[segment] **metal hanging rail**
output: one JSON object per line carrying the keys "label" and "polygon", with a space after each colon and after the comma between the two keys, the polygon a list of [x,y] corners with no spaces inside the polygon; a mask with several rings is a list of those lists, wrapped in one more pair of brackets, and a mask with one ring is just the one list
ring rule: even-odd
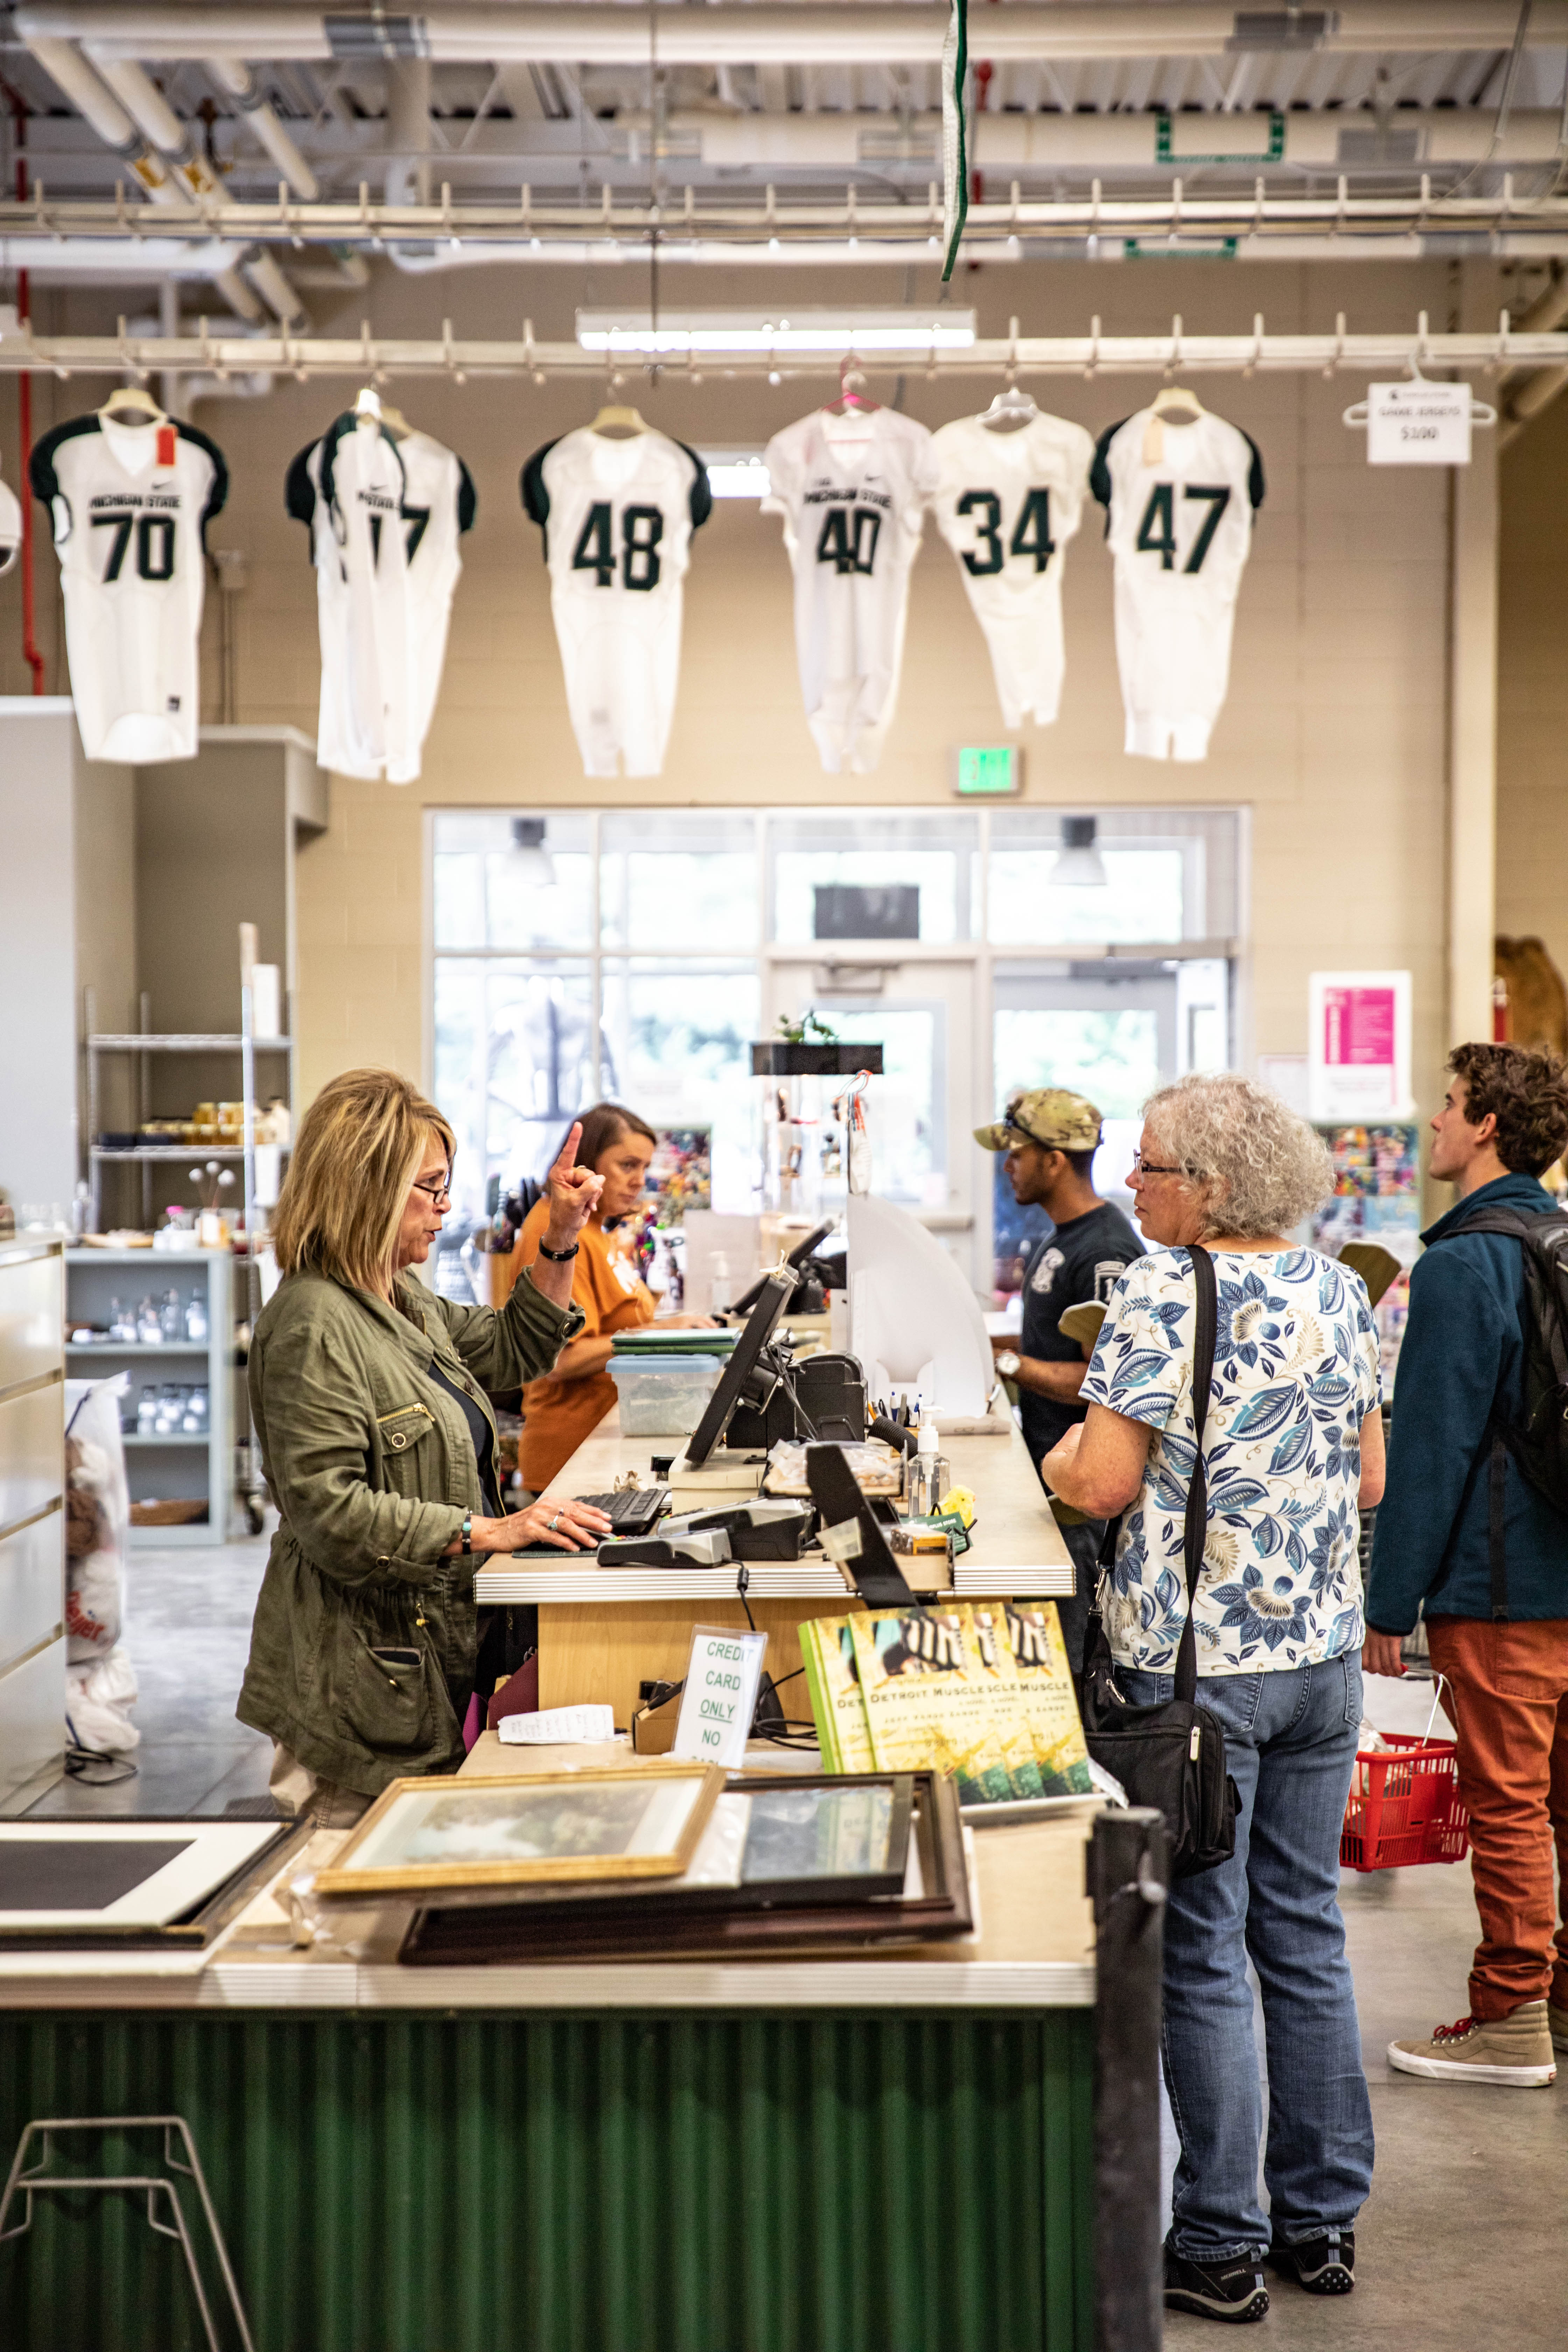
{"label": "metal hanging rail", "polygon": [[[73,374],[249,376],[268,373],[381,380],[401,375],[497,376],[616,378],[651,373],[668,381],[764,377],[770,380],[837,374],[843,352],[756,352],[688,354],[590,353],[574,342],[540,341],[527,321],[520,341],[458,339],[446,320],[441,341],[374,337],[365,320],[356,339],[213,335],[205,320],[196,337],[134,337],[122,331],[117,337],[40,337],[26,331],[0,332],[0,373],[48,370],[63,379]],[[1259,313],[1249,334],[1188,335],[1176,316],[1167,334],[1102,335],[1097,317],[1086,336],[989,338],[960,350],[882,352],[856,359],[868,374],[924,373],[928,378],[983,375],[1240,373],[1505,372],[1515,367],[1568,366],[1568,331],[1515,332],[1505,311],[1494,332],[1431,333],[1423,311],[1414,331],[1350,334],[1342,313],[1334,334],[1268,334]]]}
{"label": "metal hanging rail", "polygon": [[[681,258],[683,245],[753,247],[759,258],[789,247],[838,242],[864,249],[940,244],[942,211],[935,182],[922,202],[865,201],[852,187],[844,202],[781,199],[773,186],[745,200],[685,190],[683,200],[658,206],[604,184],[595,201],[566,200],[522,185],[514,202],[455,200],[447,184],[435,204],[374,202],[365,181],[354,201],[303,202],[280,183],[276,203],[212,202],[145,205],[119,190],[114,200],[54,199],[39,183],[27,199],[0,203],[0,240],[18,244],[54,239],[163,240],[366,248],[406,247],[433,256],[488,246],[517,259],[544,255],[548,246],[596,249],[640,244],[656,233],[667,258]],[[1005,199],[970,205],[965,249],[1000,247],[1027,237],[1108,242],[1156,236],[1212,247],[1216,239],[1246,239],[1251,250],[1274,239],[1326,236],[1349,252],[1436,233],[1486,241],[1466,248],[1498,257],[1568,247],[1568,194],[1518,194],[1510,173],[1496,192],[1435,194],[1430,173],[1405,194],[1353,194],[1343,174],[1331,191],[1286,195],[1268,193],[1261,176],[1247,189],[1190,194],[1178,176],[1163,191],[1105,196],[1097,179],[1086,195],[1059,200],[1026,197],[1017,180]]]}

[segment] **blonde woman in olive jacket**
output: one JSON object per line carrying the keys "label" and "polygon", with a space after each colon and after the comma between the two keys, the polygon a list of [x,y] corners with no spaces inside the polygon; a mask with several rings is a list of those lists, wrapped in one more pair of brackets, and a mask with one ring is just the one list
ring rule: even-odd
{"label": "blonde woman in olive jacket", "polygon": [[237,1716],[277,1744],[271,1787],[287,1811],[312,1810],[324,1826],[347,1826],[395,1777],[456,1770],[464,1759],[461,1725],[476,1667],[475,1559],[542,1542],[573,1552],[598,1543],[610,1524],[601,1512],[550,1495],[508,1517],[487,1511],[479,1463],[494,1461],[494,1424],[486,1391],[513,1389],[549,1371],[584,1318],[570,1303],[577,1236],[596,1203],[602,1179],[574,1164],[579,1130],[574,1127],[550,1174],[546,1251],[500,1311],[454,1303],[404,1277],[404,1268],[425,1261],[448,1206],[454,1135],[437,1109],[393,1071],[362,1068],[331,1081],[303,1118],[275,1218],[274,1244],[284,1279],[258,1320],[249,1356],[249,1392],[268,1483],[280,1517],[258,1604]]}

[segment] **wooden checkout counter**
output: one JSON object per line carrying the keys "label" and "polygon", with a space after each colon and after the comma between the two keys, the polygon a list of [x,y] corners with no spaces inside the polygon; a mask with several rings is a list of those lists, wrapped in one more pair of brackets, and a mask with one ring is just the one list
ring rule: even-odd
{"label": "wooden checkout counter", "polygon": [[[1160,2338],[1158,2056],[1163,1825],[1084,1799],[1005,1826],[970,1818],[975,1931],[962,1941],[811,1958],[408,1969],[395,1959],[405,1914],[342,1918],[327,1939],[303,1945],[284,1887],[343,1843],[321,1832],[205,1953],[0,1955],[0,2162],[40,2116],[182,2116],[193,2131],[260,2352],[1156,2352]],[[33,2228],[0,2251],[0,2344],[43,2352],[68,2342],[112,2352],[204,2342],[177,2250],[147,2228],[142,2200],[38,2198]],[[637,1575],[519,1562],[481,1571],[481,1599],[539,1604],[542,1705],[607,1698],[626,1723],[642,1679],[682,1674],[693,1622],[743,1622],[731,1569]],[[980,1515],[960,1591],[995,1597],[1065,1592],[1069,1564],[1011,1421],[993,1433],[943,1438],[955,1477],[976,1491]],[[752,1569],[752,1604],[777,1675],[798,1664],[798,1622],[855,1605],[828,1560]],[[601,1493],[669,1442],[625,1439],[610,1421],[571,1460],[563,1490]],[[469,1775],[605,1761],[601,1748],[505,1748],[487,1731],[464,1768]],[[158,2134],[144,2132],[99,2160],[154,2169]],[[751,1762],[800,1769],[799,1755],[754,1747]]]}
{"label": "wooden checkout counter", "polygon": [[[479,1570],[475,1593],[480,1604],[531,1602],[539,1608],[540,1707],[590,1701],[609,1702],[619,1728],[629,1726],[643,1681],[679,1681],[685,1674],[695,1624],[746,1626],[735,1565],[675,1570],[600,1570],[593,1554],[561,1554],[553,1560],[519,1557]],[[1004,1406],[981,1433],[942,1433],[954,1485],[971,1488],[979,1503],[970,1549],[955,1565],[955,1599],[1055,1598],[1071,1591],[1073,1569],[1019,1432]],[[795,1563],[752,1563],[746,1597],[755,1625],[770,1635],[766,1665],[776,1683],[801,1665],[797,1627],[807,1619],[860,1607],[836,1564],[816,1550]],[[552,1483],[561,1495],[606,1494],[628,1470],[647,1474],[654,1453],[668,1456],[679,1439],[624,1436],[613,1409]],[[677,1510],[716,1507],[741,1496],[710,1484],[711,1470],[727,1475],[726,1449],[717,1448],[705,1483],[703,1471],[672,1490]],[[673,1708],[649,1722],[638,1743],[651,1749],[673,1738]],[[804,1701],[790,1711],[809,1714]]]}

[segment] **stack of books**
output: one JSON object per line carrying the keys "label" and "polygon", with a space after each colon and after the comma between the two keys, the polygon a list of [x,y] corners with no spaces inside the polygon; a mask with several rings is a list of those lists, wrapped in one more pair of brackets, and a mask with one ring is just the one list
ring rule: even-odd
{"label": "stack of books", "polygon": [[955,1780],[961,1803],[968,1805],[1090,1792],[1089,1760],[1068,1664],[1054,1603],[959,1602],[913,1612],[892,1609],[806,1621],[799,1628],[802,1655],[825,1767],[831,1771],[936,1769]]}

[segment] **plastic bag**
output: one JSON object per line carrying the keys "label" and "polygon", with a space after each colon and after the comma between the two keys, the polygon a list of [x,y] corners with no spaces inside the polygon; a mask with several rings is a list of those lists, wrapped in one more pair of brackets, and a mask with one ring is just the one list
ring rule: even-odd
{"label": "plastic bag", "polygon": [[142,1733],[131,1720],[129,1710],[139,1696],[139,1686],[128,1651],[118,1645],[106,1654],[67,1667],[67,1729],[73,1748],[96,1754],[123,1754],[137,1748]]}
{"label": "plastic bag", "polygon": [[122,1628],[129,1501],[121,1425],[121,1401],[129,1384],[129,1373],[122,1372],[98,1381],[66,1382],[67,1434],[67,1601],[68,1663],[76,1664],[102,1659],[118,1643]]}

